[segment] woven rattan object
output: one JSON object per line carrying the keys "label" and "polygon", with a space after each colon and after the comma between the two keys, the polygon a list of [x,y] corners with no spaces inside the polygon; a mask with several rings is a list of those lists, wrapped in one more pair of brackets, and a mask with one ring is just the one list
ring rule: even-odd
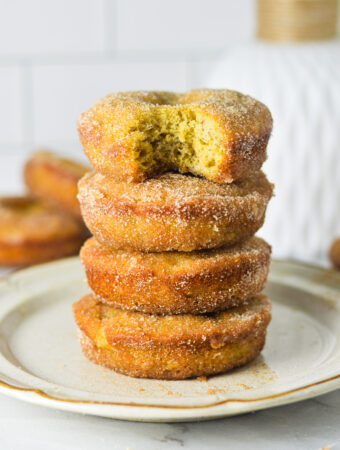
{"label": "woven rattan object", "polygon": [[337,18],[338,0],[257,0],[257,37],[264,40],[279,41],[314,41],[331,39],[337,36]]}

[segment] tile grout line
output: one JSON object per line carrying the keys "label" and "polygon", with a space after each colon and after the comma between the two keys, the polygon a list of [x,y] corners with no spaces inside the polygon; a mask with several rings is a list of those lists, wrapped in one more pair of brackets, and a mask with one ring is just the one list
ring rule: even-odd
{"label": "tile grout line", "polygon": [[220,49],[209,49],[197,51],[193,50],[174,49],[165,51],[153,50],[141,50],[137,51],[121,50],[113,50],[107,49],[103,52],[76,52],[68,54],[47,54],[26,56],[18,54],[14,54],[10,56],[0,56],[0,67],[5,67],[17,65],[23,66],[28,65],[34,66],[37,65],[62,65],[67,66],[72,65],[110,63],[115,62],[120,63],[131,62],[135,63],[162,62],[174,62],[183,61],[183,59],[188,57],[196,59],[216,58],[229,48]]}

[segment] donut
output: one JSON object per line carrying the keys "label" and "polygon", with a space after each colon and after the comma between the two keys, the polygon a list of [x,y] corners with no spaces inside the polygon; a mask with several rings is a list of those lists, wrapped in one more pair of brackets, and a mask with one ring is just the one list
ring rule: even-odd
{"label": "donut", "polygon": [[340,238],[338,238],[334,240],[329,250],[329,259],[332,264],[334,268],[340,270]]}
{"label": "donut", "polygon": [[84,297],[73,305],[75,320],[80,332],[81,347],[86,357],[95,363],[105,366],[120,373],[134,377],[176,380],[201,376],[207,376],[224,372],[252,361],[261,351],[265,343],[266,330],[271,318],[271,304],[264,295],[258,295],[249,300],[242,306],[217,313],[204,315],[194,315],[188,314],[159,316],[121,310],[102,303],[91,295]]}
{"label": "donut", "polygon": [[84,176],[78,184],[79,192],[78,196],[84,221],[97,240],[109,249],[136,250],[148,252],[156,252],[177,250],[187,252],[195,250],[214,248],[237,243],[250,237],[262,226],[268,202],[272,195],[273,188],[262,172],[258,172],[245,179],[229,184],[217,184],[203,178],[186,175],[167,173],[140,183],[118,182],[101,174],[93,172]]}
{"label": "donut", "polygon": [[89,169],[85,166],[71,160],[62,158],[52,153],[45,151],[41,151],[32,155],[25,165],[24,170],[24,180],[30,194],[47,202],[78,217],[81,217],[79,203],[77,199],[77,184],[79,180]]}
{"label": "donut", "polygon": [[15,266],[28,265],[43,262],[77,253],[83,242],[88,236],[86,228],[78,219],[55,210],[39,200],[27,197],[1,197],[0,202],[0,266]]}
{"label": "donut", "polygon": [[91,291],[105,303],[120,308],[154,314],[198,314],[219,311],[242,304],[248,298],[252,297],[262,291],[265,285],[269,269],[271,248],[261,239],[255,237],[244,243],[233,247],[187,253],[181,252],[148,253],[120,251],[122,250],[111,251],[104,248],[93,238],[89,239],[81,249],[80,255]]}
{"label": "donut", "polygon": [[266,158],[266,149],[272,128],[272,118],[269,109],[259,101],[235,91],[210,89],[196,89],[183,94],[169,92],[145,91],[135,91],[110,94],[97,102],[86,112],[81,115],[78,121],[78,130],[81,143],[92,166],[98,171],[113,178],[117,181],[128,181],[139,182],[170,170],[202,176],[217,183],[228,183],[243,178],[260,169]]}

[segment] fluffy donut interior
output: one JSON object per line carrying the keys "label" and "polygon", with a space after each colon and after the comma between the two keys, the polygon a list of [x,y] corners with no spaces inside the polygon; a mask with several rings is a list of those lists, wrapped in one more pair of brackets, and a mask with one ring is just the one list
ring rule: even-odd
{"label": "fluffy donut interior", "polygon": [[214,176],[221,162],[225,152],[222,143],[223,137],[216,122],[203,114],[195,111],[163,106],[152,110],[145,118],[139,122],[137,129],[133,133],[134,146],[136,159],[143,170],[150,174],[156,171],[173,169],[182,172],[190,171],[194,173],[209,177]]}

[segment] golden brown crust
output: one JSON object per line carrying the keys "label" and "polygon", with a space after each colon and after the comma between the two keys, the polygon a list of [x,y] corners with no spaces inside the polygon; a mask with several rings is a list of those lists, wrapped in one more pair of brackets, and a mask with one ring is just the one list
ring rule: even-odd
{"label": "golden brown crust", "polygon": [[340,270],[340,238],[338,238],[334,240],[329,250],[329,259],[332,264],[334,268]]}
{"label": "golden brown crust", "polygon": [[195,315],[156,316],[116,309],[101,303],[89,294],[73,305],[73,310],[76,322],[82,334],[81,342],[85,355],[95,362],[106,366],[117,371],[131,376],[164,379],[179,379],[216,374],[244,364],[255,358],[264,346],[266,330],[271,317],[271,306],[265,295],[259,295],[247,301],[245,305],[219,313],[199,316]]}
{"label": "golden brown crust", "polygon": [[272,195],[273,188],[261,171],[245,179],[228,185],[214,183],[202,178],[170,173],[139,183],[116,182],[110,178],[97,173],[86,174],[79,182],[79,199],[84,220],[89,229],[100,243],[110,249],[119,249],[155,252],[176,250],[181,251],[190,251],[231,245],[249,238],[262,226],[268,202]]}
{"label": "golden brown crust", "polygon": [[[177,94],[169,92],[143,91],[127,92],[110,94],[97,102],[86,112],[81,115],[78,121],[78,130],[81,142],[92,166],[98,171],[114,178],[118,181],[142,181],[149,177],[155,176],[170,169],[182,172],[189,172],[206,177],[215,182],[224,183],[243,178],[260,169],[266,157],[266,149],[272,128],[272,117],[267,107],[260,102],[238,92],[228,90],[198,89],[184,94]],[[192,164],[184,165],[179,161],[166,164],[149,171],[139,163],[138,156],[141,145],[137,142],[140,137],[143,123],[151,124],[151,117],[165,111],[176,111],[182,116],[186,114],[193,117],[196,122],[204,122],[206,130],[210,124],[212,128],[210,134],[219,135],[217,146],[221,155],[216,170],[208,174],[194,168]],[[207,151],[210,152],[211,147],[207,146]],[[178,143],[180,149],[181,138]]]}
{"label": "golden brown crust", "polygon": [[81,250],[80,255],[86,274],[89,286],[94,294],[100,297],[103,302],[120,308],[154,314],[180,314],[187,313],[196,314],[219,311],[242,304],[247,299],[259,293],[264,288],[268,274],[270,259],[270,246],[261,239],[253,238],[243,244],[228,248],[206,251],[200,251],[188,253],[178,252],[147,253],[120,251],[108,251],[101,246],[92,238],[86,242]]}
{"label": "golden brown crust", "polygon": [[55,154],[45,151],[41,151],[32,155],[25,165],[24,170],[24,180],[30,194],[52,204],[57,207],[68,212],[77,217],[81,218],[79,203],[77,199],[77,184],[79,180],[90,169],[85,166],[71,160],[61,158]]}
{"label": "golden brown crust", "polygon": [[27,197],[9,197],[0,199],[0,266],[9,266],[28,265],[46,261],[77,253],[88,234],[83,224],[78,220],[53,209],[40,201]]}

